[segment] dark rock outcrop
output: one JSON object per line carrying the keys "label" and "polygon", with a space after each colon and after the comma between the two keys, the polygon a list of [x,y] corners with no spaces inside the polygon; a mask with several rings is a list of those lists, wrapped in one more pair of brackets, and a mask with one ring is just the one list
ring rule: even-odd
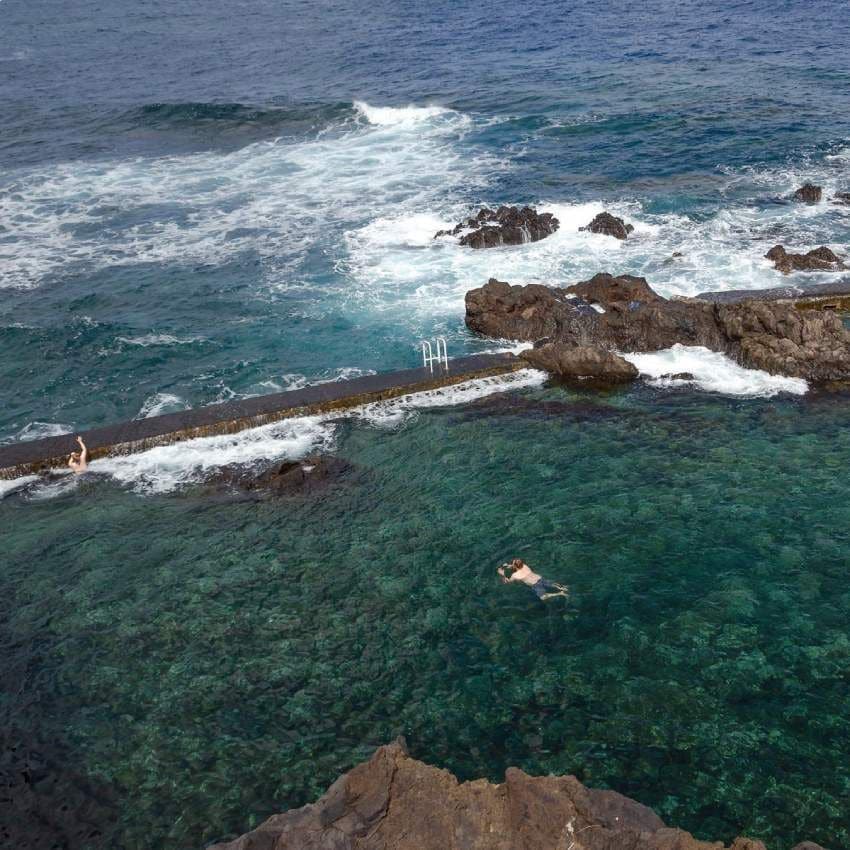
{"label": "dark rock outcrop", "polygon": [[805,254],[793,253],[788,253],[782,245],[776,245],[768,251],[765,257],[774,262],[775,268],[784,274],[788,274],[794,271],[839,271],[845,269],[842,259],[824,245]]}
{"label": "dark rock outcrop", "polygon": [[837,192],[832,198],[832,202],[848,205],[850,205],[850,192]]}
{"label": "dark rock outcrop", "polygon": [[298,461],[285,461],[260,471],[250,467],[236,465],[222,468],[205,481],[207,488],[223,489],[254,494],[258,496],[283,496],[301,493],[311,493],[337,482],[352,470],[351,464],[341,458],[329,455],[313,455]]}
{"label": "dark rock outcrop", "polygon": [[550,343],[524,351],[519,355],[532,366],[566,379],[591,379],[597,383],[619,383],[628,382],[637,378],[639,373],[636,367],[620,356],[603,348],[590,346],[574,346],[562,343]]}
{"label": "dark rock outcrop", "polygon": [[437,231],[434,238],[449,235],[460,236],[460,244],[478,249],[506,245],[519,245],[540,240],[555,232],[559,226],[559,220],[549,213],[539,213],[531,207],[501,206],[496,210],[482,208],[476,216],[458,224],[454,229]]}
{"label": "dark rock outcrop", "polygon": [[820,202],[822,195],[822,187],[807,182],[806,184],[796,190],[793,196],[794,200],[809,203],[815,203]]}
{"label": "dark rock outcrop", "polygon": [[[668,827],[651,809],[614,791],[589,789],[572,776],[533,777],[518,769],[509,768],[501,785],[482,780],[461,783],[450,773],[410,758],[402,740],[379,748],[370,759],[339,778],[316,803],[272,817],[256,829],[231,842],[217,845],[209,850],[619,850],[724,850],[722,843],[699,841],[685,831]],[[739,837],[731,845],[732,850],[766,850],[763,842]]]}
{"label": "dark rock outcrop", "polygon": [[616,217],[607,212],[602,212],[597,215],[587,226],[579,228],[580,231],[589,231],[596,234],[608,235],[623,240],[635,229],[633,225],[625,222],[622,218]]}
{"label": "dark rock outcrop", "polygon": [[624,275],[615,277],[605,273],[600,273],[588,280],[567,287],[565,291],[578,296],[592,304],[600,304],[606,306],[614,302],[655,302],[665,300],[653,291],[644,278],[630,275]]}
{"label": "dark rock outcrop", "polygon": [[[530,341],[546,337],[572,347],[594,347],[623,352],[649,352],[668,348],[676,344],[704,347],[727,354],[746,366],[817,382],[850,380],[850,334],[836,313],[818,310],[799,311],[790,303],[749,300],[730,304],[693,299],[667,300],[654,293],[642,278],[598,276],[568,289],[557,289],[540,285],[514,286],[494,280],[466,294],[466,324],[473,330],[490,336]],[[601,312],[586,309],[588,302],[571,290],[587,292]]]}

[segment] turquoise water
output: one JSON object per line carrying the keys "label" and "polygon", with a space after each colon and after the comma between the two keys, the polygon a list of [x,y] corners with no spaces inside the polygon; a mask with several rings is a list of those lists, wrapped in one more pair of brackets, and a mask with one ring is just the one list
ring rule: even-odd
{"label": "turquoise water", "polygon": [[[37,752],[38,800],[93,838],[67,844],[136,850],[186,848],[243,831],[269,813],[310,800],[374,747],[403,732],[415,755],[466,777],[500,777],[507,765],[566,773],[625,792],[707,839],[749,832],[784,850],[803,837],[850,847],[848,567],[848,396],[819,394],[748,398],[796,388],[695,353],[655,358],[653,374],[699,371],[699,389],[639,384],[620,394],[578,398],[568,389],[511,386],[509,399],[383,411],[333,424],[319,419],[98,464],[90,480],[59,479],[13,492],[0,483],[0,758],[9,777],[22,782],[21,748]],[[781,277],[762,256],[778,241],[797,251],[824,245],[850,256],[850,206],[788,202],[804,181],[850,192],[850,17],[842,0],[646,0],[636,4],[391,2],[303,4],[289,0],[0,2],[0,444],[415,364],[421,339],[445,335],[450,357],[505,344],[475,337],[464,326],[464,293],[489,279],[568,285],[602,271],[643,275],[663,295],[825,281],[825,275]],[[354,468],[331,490],[273,501],[235,500],[200,483],[221,465],[298,458],[313,450],[338,454]],[[535,244],[477,252],[433,235],[485,204],[530,203],[559,217],[558,233]],[[543,606],[528,592],[496,583],[494,566],[514,554],[575,589],[572,603]],[[578,231],[604,208],[635,224],[626,242]]]}
{"label": "turquoise water", "polygon": [[[546,386],[493,395],[459,406],[420,410],[395,419],[342,421],[333,426],[334,451],[354,466],[325,492],[266,501],[238,501],[191,484],[160,494],[142,494],[104,477],[48,499],[14,493],[0,503],[8,563],[0,582],[6,644],[35,657],[23,692],[37,702],[20,721],[38,736],[66,741],[75,767],[114,793],[110,847],[190,847],[245,830],[270,813],[314,799],[337,775],[398,734],[405,734],[414,755],[469,777],[499,779],[510,764],[534,773],[571,772],[595,787],[613,787],[656,808],[664,818],[705,838],[730,838],[741,831],[783,849],[806,837],[836,848],[847,843],[849,733],[846,689],[850,669],[848,552],[850,435],[848,396],[831,394],[744,400],[639,385],[622,393],[595,395]],[[499,585],[494,566],[514,554],[573,589],[572,601],[541,604],[527,589]],[[4,714],[22,697],[6,692]]]}

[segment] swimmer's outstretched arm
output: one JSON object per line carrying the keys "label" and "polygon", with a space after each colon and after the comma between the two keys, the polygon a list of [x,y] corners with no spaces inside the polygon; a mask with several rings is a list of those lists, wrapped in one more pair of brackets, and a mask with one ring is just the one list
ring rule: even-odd
{"label": "swimmer's outstretched arm", "polygon": [[77,436],[77,441],[81,449],[81,462],[86,463],[88,459],[88,450],[85,444],[80,436]]}

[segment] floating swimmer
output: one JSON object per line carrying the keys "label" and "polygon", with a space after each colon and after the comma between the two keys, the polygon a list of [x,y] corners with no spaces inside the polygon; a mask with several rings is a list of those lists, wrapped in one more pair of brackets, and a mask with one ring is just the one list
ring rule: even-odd
{"label": "floating swimmer", "polygon": [[80,452],[72,452],[69,457],[67,464],[74,474],[80,474],[86,471],[88,467],[88,451],[86,446],[81,437],[77,436],[76,438],[81,450]]}
{"label": "floating swimmer", "polygon": [[[568,598],[569,590],[566,586],[548,580],[531,570],[529,566],[520,559],[516,558],[509,563],[500,566],[497,571],[504,583],[515,582],[520,582],[529,586],[541,601],[560,596]],[[512,571],[510,575],[506,575],[505,569]]]}

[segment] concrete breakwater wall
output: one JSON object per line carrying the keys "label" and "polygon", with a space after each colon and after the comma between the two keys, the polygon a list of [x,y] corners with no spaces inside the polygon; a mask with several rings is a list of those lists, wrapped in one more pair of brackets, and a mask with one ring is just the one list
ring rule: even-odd
{"label": "concrete breakwater wall", "polygon": [[[159,445],[171,444],[194,438],[233,433],[290,417],[327,413],[459,383],[469,380],[511,372],[528,367],[526,363],[510,353],[476,355],[449,360],[447,367],[435,364],[433,370],[423,367],[313,385],[296,390],[260,396],[144,419],[130,421],[80,432],[89,449],[90,459],[141,452]],[[65,466],[69,454],[78,448],[73,433],[43,439],[0,446],[0,479],[11,479],[45,472],[52,468]]]}
{"label": "concrete breakwater wall", "polygon": [[788,285],[766,289],[746,290],[732,290],[705,292],[697,295],[696,299],[728,304],[749,300],[791,302],[799,309],[829,309],[841,312],[850,312],[850,277],[827,283],[802,286]]}

